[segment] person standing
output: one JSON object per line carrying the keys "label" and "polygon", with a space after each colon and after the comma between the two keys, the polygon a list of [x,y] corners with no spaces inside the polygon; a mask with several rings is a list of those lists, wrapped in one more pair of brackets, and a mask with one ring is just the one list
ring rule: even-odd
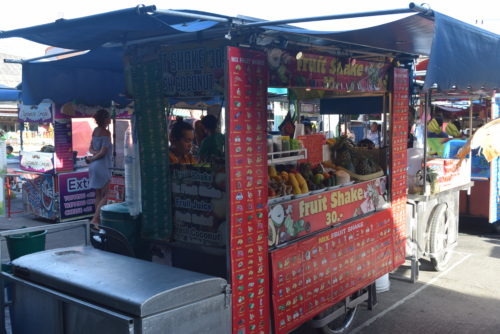
{"label": "person standing", "polygon": [[100,109],[95,113],[94,118],[97,125],[92,134],[91,144],[89,150],[92,156],[86,157],[86,161],[89,165],[89,172],[90,188],[95,189],[96,194],[95,211],[94,215],[91,221],[92,224],[99,224],[101,207],[106,204],[109,182],[111,178],[112,156],[112,149],[111,134],[108,128],[110,121],[110,116],[108,111],[104,109]]}
{"label": "person standing", "polygon": [[367,133],[366,135],[366,139],[368,139],[372,141],[374,143],[375,147],[376,148],[380,148],[381,144],[381,138],[379,128],[377,123],[376,122],[372,122],[370,125],[370,129]]}
{"label": "person standing", "polygon": [[222,134],[217,132],[217,118],[212,115],[206,115],[201,121],[205,129],[207,136],[203,140],[200,147],[199,151],[200,161],[207,162],[214,158],[224,158],[224,150],[225,138]]}

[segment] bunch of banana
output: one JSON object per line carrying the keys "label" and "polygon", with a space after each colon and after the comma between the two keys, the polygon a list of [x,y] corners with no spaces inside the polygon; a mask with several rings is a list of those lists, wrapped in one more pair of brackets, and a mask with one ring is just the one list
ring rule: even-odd
{"label": "bunch of banana", "polygon": [[449,135],[455,138],[460,137],[461,137],[461,134],[457,127],[452,123],[451,122],[446,125],[445,132]]}
{"label": "bunch of banana", "polygon": [[442,131],[442,130],[437,121],[433,118],[428,124],[428,130],[436,134],[440,134]]}

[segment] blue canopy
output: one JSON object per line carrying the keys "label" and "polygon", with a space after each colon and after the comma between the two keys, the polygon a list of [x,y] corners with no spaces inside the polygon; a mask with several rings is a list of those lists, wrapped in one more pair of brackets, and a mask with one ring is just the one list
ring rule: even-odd
{"label": "blue canopy", "polygon": [[20,98],[20,91],[15,89],[3,88],[0,87],[0,101],[18,101]]}
{"label": "blue canopy", "polygon": [[[104,45],[117,44],[158,37],[171,38],[172,43],[185,40],[189,34],[195,38],[223,38],[228,31],[236,32],[239,36],[251,36],[257,33],[314,46],[324,47],[335,46],[359,54],[379,54],[408,60],[423,54],[430,57],[424,88],[429,88],[435,84],[444,91],[454,86],[460,89],[470,88],[477,89],[484,87],[490,90],[500,87],[500,36],[436,12],[431,15],[420,13],[370,28],[348,31],[314,31],[286,25],[270,25],[258,27],[245,27],[245,23],[251,23],[260,20],[249,18],[236,18],[194,11],[177,11],[187,17],[167,15],[155,10],[154,6],[138,7],[70,20],[59,20],[54,23],[9,31],[0,32],[0,38],[20,37],[44,44],[70,49],[82,50],[96,49],[85,55],[53,62],[41,62],[25,64],[23,71],[23,101],[33,103],[43,97],[63,102],[75,98],[81,103],[102,103],[123,95],[124,87],[120,47],[109,50],[100,47]],[[196,18],[188,14],[206,15],[208,19]],[[229,22],[223,23],[211,18],[226,18]],[[54,80],[59,89],[50,88]],[[44,81],[52,77],[51,85]],[[111,54],[111,58],[105,59],[107,54]]]}
{"label": "blue canopy", "polygon": [[85,54],[59,60],[30,62],[23,64],[22,88],[23,92],[22,97],[23,103],[29,105],[40,103],[43,99],[48,98],[57,103],[62,104],[71,101],[82,104],[108,106],[113,101],[126,106],[128,101],[125,95],[125,81],[123,65],[123,50],[120,46],[113,48],[98,48]]}

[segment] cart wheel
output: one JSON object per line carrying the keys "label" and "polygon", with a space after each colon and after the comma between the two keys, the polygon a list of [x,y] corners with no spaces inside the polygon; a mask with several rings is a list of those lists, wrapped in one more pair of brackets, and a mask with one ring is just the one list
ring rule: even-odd
{"label": "cart wheel", "polygon": [[[346,307],[347,300],[344,300],[322,312],[318,317],[323,317],[341,308],[346,308],[345,312],[343,315],[337,318],[329,323],[325,326],[317,329],[319,333],[330,334],[334,334],[347,333],[354,319],[357,309],[357,305],[353,307]],[[356,294],[351,297],[353,299],[358,295]]]}
{"label": "cart wheel", "polygon": [[448,249],[450,233],[449,224],[446,213],[447,207],[444,203],[439,203],[434,209],[431,215],[430,224],[430,253],[436,254],[431,259],[432,265],[436,271],[441,271],[447,268],[451,255],[449,249]]}

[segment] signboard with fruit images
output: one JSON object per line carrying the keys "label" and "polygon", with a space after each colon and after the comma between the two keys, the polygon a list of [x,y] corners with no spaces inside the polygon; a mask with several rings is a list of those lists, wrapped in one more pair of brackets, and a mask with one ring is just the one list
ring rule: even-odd
{"label": "signboard with fruit images", "polygon": [[229,131],[226,140],[227,161],[226,166],[229,183],[229,208],[231,263],[231,283],[233,287],[232,301],[233,333],[242,334],[268,334],[270,329],[268,248],[267,243],[267,147],[267,68],[264,53],[259,51],[228,47],[228,59],[229,96],[226,107],[228,111],[226,127]]}
{"label": "signboard with fruit images", "polygon": [[24,209],[28,212],[40,217],[53,220],[57,219],[57,209],[55,197],[54,182],[54,176],[52,175],[23,174],[22,178],[23,182],[22,194]]}
{"label": "signboard with fruit images", "polygon": [[[268,239],[269,246],[275,246],[341,223],[345,221],[374,211],[384,209],[387,204],[386,176],[363,182],[324,192],[270,205],[268,219],[269,230]],[[294,173],[289,173],[292,178]]]}
{"label": "signboard with fruit images", "polygon": [[272,282],[272,300],[273,304],[275,333],[279,334],[288,332],[361,288],[365,287],[384,274],[394,269],[393,256],[393,221],[389,210],[385,210],[369,216],[307,238],[271,252]]}
{"label": "signboard with fruit images", "polygon": [[187,165],[171,165],[172,185],[173,219],[174,223],[173,238],[176,241],[207,246],[225,247],[226,229],[226,178],[224,166],[217,169],[202,167],[198,167]]}
{"label": "signboard with fruit images", "polygon": [[408,127],[408,112],[409,108],[408,99],[408,85],[409,79],[408,70],[401,68],[395,68],[393,77],[394,83],[393,102],[391,118],[391,172],[391,209],[394,222],[394,264],[399,265],[405,261],[406,251],[406,202],[407,180],[407,149]]}
{"label": "signboard with fruit images", "polygon": [[351,58],[342,58],[316,54],[312,54],[301,52],[296,53],[275,48],[267,50],[267,57],[270,73],[270,87],[314,88],[319,89],[336,91],[365,92],[384,92],[387,88],[389,63],[373,62]]}

